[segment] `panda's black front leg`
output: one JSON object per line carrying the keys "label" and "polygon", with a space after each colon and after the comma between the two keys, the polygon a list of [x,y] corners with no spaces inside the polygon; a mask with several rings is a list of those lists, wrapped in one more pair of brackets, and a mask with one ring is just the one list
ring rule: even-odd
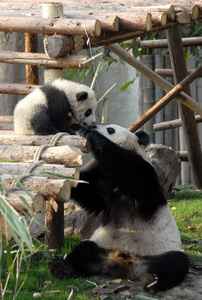
{"label": "panda's black front leg", "polygon": [[57,279],[71,278],[86,277],[94,275],[102,274],[103,264],[106,259],[107,255],[107,250],[101,248],[95,243],[91,241],[83,241],[73,249],[71,253],[67,255],[65,259],[55,257],[50,261],[49,266],[50,273]]}
{"label": "panda's black front leg", "polygon": [[93,126],[92,128],[84,128],[79,131],[79,134],[82,136],[87,138],[87,146],[88,150],[95,154],[99,155],[102,151],[103,147],[108,141],[108,139],[106,138],[101,134],[96,131],[93,130]]}

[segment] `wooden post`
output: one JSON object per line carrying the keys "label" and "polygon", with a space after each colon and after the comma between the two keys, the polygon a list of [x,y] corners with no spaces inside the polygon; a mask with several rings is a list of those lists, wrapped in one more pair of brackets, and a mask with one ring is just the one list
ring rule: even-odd
{"label": "wooden post", "polygon": [[[43,18],[59,18],[63,13],[63,5],[60,3],[54,3],[50,2],[52,3],[44,3],[43,6]],[[48,83],[53,81],[55,79],[60,78],[64,78],[64,69],[59,68],[55,69],[46,68],[44,71],[44,83]]]}
{"label": "wooden post", "polygon": [[[143,77],[143,86],[144,92],[143,99],[144,103],[143,105],[144,109],[144,113],[146,113],[155,103],[154,88],[154,84],[148,77],[144,76]],[[154,143],[154,137],[153,124],[155,123],[154,118],[153,116],[148,122],[144,124],[144,130],[149,134],[151,143]],[[154,69],[154,57],[155,56],[147,54],[149,55],[143,55],[143,62],[148,68],[153,69]]]}
{"label": "wooden post", "polygon": [[[180,103],[179,108],[185,140],[186,142],[189,159],[191,169],[196,189],[202,189],[202,157],[200,143],[197,128],[193,111],[192,111]],[[179,27],[175,27],[167,30],[167,34],[169,50],[170,54],[172,67],[174,71],[174,80],[176,84],[184,79],[187,75],[186,63],[185,61],[183,47]],[[189,86],[184,88],[186,94],[190,95],[190,90]]]}
{"label": "wooden post", "polygon": [[[25,33],[25,52],[28,53],[37,53],[38,51],[38,43],[37,34],[31,33]],[[26,84],[34,84],[38,85],[39,84],[38,67],[39,66],[35,66],[25,65],[25,70]]]}
{"label": "wooden post", "polygon": [[[144,76],[140,71],[139,76],[139,81],[138,96],[138,118],[142,115],[143,115],[144,112],[143,107],[143,96],[144,92],[143,85],[143,78]],[[140,61],[144,60],[143,59],[143,56],[141,56],[143,55],[139,56]]]}
{"label": "wooden post", "polygon": [[[164,56],[160,54],[156,54],[158,55],[155,55],[155,68],[164,68]],[[155,102],[157,103],[159,99],[160,99],[164,96],[164,92],[162,88],[161,88],[157,85],[155,85]],[[156,132],[155,135],[155,143],[158,144],[163,144],[164,142],[164,137],[163,132]],[[155,123],[158,123],[163,122],[163,110],[160,110],[155,116]]]}
{"label": "wooden post", "polygon": [[[46,201],[45,216],[45,226],[47,227],[48,231],[45,232],[45,244],[49,246],[49,249],[58,249],[60,250],[64,245],[64,202],[60,201],[55,201],[54,199],[50,199],[50,201]],[[54,206],[55,203],[55,208]]]}

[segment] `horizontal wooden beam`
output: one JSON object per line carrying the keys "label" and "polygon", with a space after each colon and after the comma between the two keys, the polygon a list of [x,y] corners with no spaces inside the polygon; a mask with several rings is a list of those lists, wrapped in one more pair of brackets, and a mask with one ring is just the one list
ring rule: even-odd
{"label": "horizontal wooden beam", "polygon": [[[165,77],[173,77],[173,70],[171,69],[155,69],[155,72],[159,75]],[[191,70],[187,70],[188,75],[189,74],[195,70],[193,69],[189,69]]]}
{"label": "horizontal wooden beam", "polygon": [[[159,40],[154,40],[140,41],[139,47],[142,49],[149,49],[160,48],[164,48],[168,47],[168,44],[167,39],[157,39]],[[184,47],[193,46],[201,46],[202,44],[202,37],[194,37],[190,38],[182,38],[182,43]]]}
{"label": "horizontal wooden beam", "polygon": [[30,93],[35,89],[42,86],[38,85],[31,85],[11,83],[0,83],[0,94],[9,94],[22,95],[26,95]]}
{"label": "horizontal wooden beam", "polygon": [[40,66],[44,66],[54,68],[88,68],[90,67],[92,62],[87,63],[83,65],[80,67],[79,65],[86,61],[86,60],[90,58],[84,55],[70,55],[62,58],[54,59],[50,58],[48,55],[41,53],[33,53],[15,52],[1,51],[0,54],[0,61],[1,63],[22,64]]}
{"label": "horizontal wooden beam", "polygon": [[[177,120],[168,121],[154,124],[153,127],[154,131],[158,131],[170,129],[181,127],[182,125],[181,119],[175,119]],[[202,117],[198,115],[195,116],[196,123],[198,123],[202,122]]]}
{"label": "horizontal wooden beam", "polygon": [[86,19],[85,22],[79,19],[55,18],[54,19],[50,18],[42,19],[44,18],[30,17],[20,17],[0,16],[0,31],[9,32],[22,32],[48,34],[55,34],[78,35],[86,35],[86,32],[90,36],[99,36],[101,33],[101,26],[100,21],[91,19]]}

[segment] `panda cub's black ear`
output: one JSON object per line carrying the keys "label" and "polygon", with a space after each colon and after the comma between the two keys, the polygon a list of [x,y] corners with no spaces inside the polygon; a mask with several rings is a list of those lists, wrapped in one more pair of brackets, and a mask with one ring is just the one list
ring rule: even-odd
{"label": "panda cub's black ear", "polygon": [[149,136],[146,132],[142,131],[139,131],[135,133],[138,138],[138,142],[140,145],[144,145],[145,146],[149,144],[150,140]]}
{"label": "panda cub's black ear", "polygon": [[77,100],[78,101],[83,101],[87,99],[88,97],[88,93],[86,92],[80,92],[79,94],[78,92],[76,96]]}

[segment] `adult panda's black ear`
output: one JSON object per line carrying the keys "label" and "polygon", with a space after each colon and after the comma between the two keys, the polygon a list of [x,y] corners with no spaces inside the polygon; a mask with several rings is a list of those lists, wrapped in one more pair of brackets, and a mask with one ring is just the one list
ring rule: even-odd
{"label": "adult panda's black ear", "polygon": [[78,101],[83,101],[87,99],[88,97],[88,93],[86,92],[80,92],[79,94],[78,92],[76,96],[77,100]]}
{"label": "adult panda's black ear", "polygon": [[138,142],[140,145],[144,145],[145,146],[149,144],[150,140],[149,136],[146,132],[142,131],[139,131],[135,133],[138,138]]}

